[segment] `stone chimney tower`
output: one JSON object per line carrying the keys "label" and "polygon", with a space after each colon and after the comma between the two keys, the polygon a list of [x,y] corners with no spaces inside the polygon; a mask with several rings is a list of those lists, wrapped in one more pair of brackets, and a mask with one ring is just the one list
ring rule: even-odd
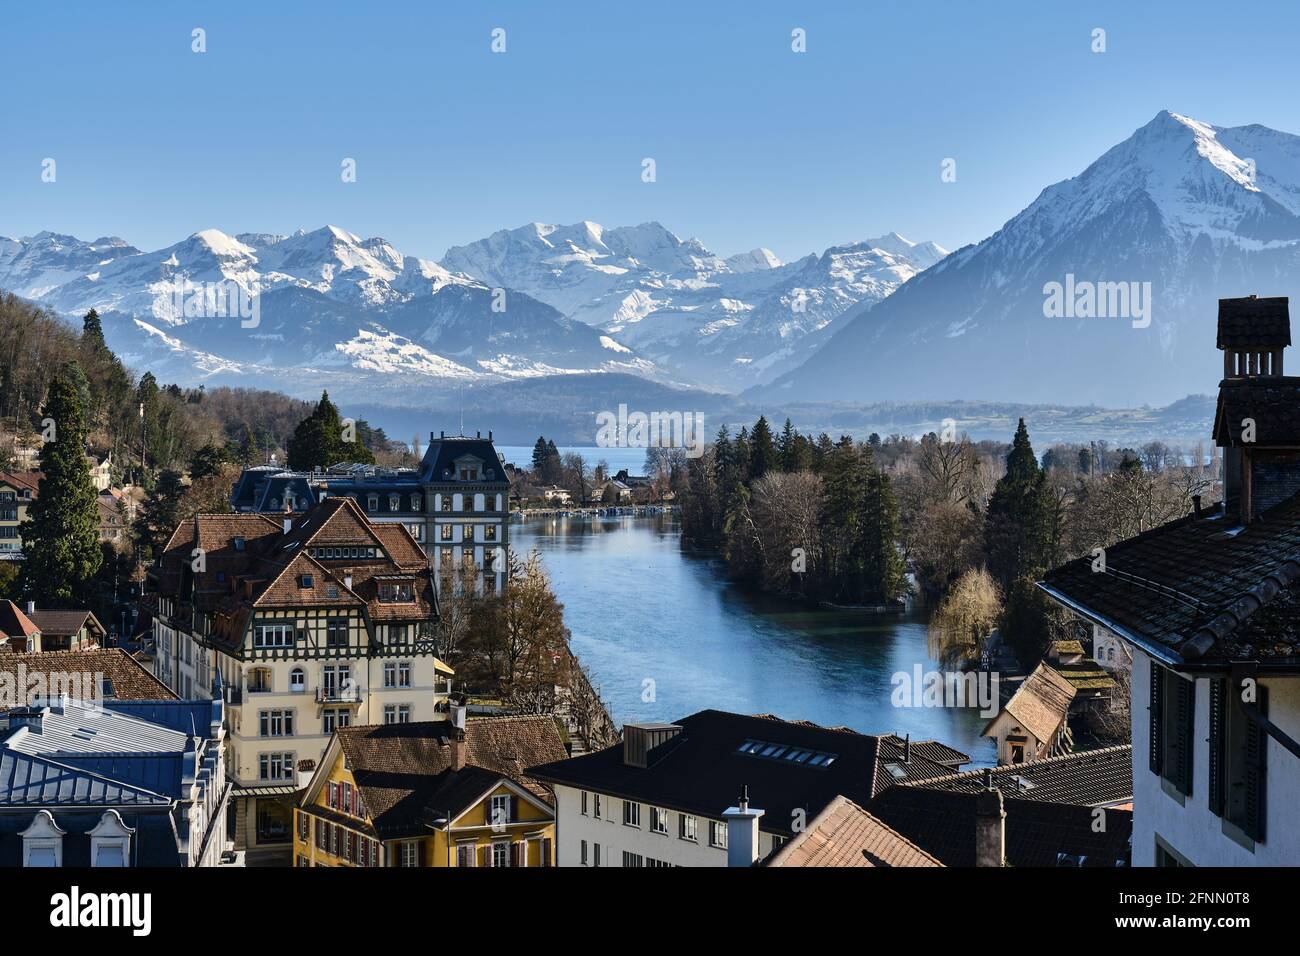
{"label": "stone chimney tower", "polygon": [[1223,492],[1226,518],[1246,526],[1270,508],[1300,491],[1300,385],[1300,379],[1283,376],[1283,350],[1290,345],[1289,300],[1285,297],[1259,298],[1254,296],[1219,300],[1217,347],[1224,353],[1224,377],[1220,384],[1214,429],[1215,443],[1223,449]]}
{"label": "stone chimney tower", "polygon": [[1005,813],[1001,792],[992,785],[992,769],[986,767],[984,775],[985,788],[976,794],[976,832],[975,837],[976,865],[982,867],[1001,867],[1005,863]]}

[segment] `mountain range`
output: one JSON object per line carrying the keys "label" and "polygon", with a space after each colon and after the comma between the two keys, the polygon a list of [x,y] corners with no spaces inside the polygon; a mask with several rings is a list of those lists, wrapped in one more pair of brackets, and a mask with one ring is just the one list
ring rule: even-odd
{"label": "mountain range", "polygon": [[[113,236],[89,242],[48,232],[20,239],[0,238],[0,287],[37,302],[74,321],[92,307],[101,313],[108,342],[128,363],[180,384],[249,384],[273,375],[281,388],[304,394],[327,386],[402,403],[428,389],[460,388],[551,375],[627,373],[667,384],[731,393],[767,381],[798,364],[852,307],[875,303],[946,253],[933,243],[914,244],[894,234],[832,249],[784,265],[766,248],[723,259],[695,240],[682,240],[658,223],[610,229],[585,221],[573,226],[530,225],[449,250],[442,263],[405,255],[381,238],[364,239],[335,226],[283,235],[202,230],[173,245],[146,253]],[[187,311],[185,297],[206,282],[257,297],[258,323],[250,328],[212,309]]]}
{"label": "mountain range", "polygon": [[[0,287],[41,304],[75,322],[92,306],[101,313],[109,343],[134,367],[178,384],[267,384],[304,397],[322,388],[394,406],[532,379],[564,375],[577,403],[600,393],[599,376],[735,395],[752,409],[822,402],[860,404],[959,400],[1110,407],[1168,403],[1216,383],[1220,359],[1212,344],[1218,297],[1300,294],[1300,137],[1259,126],[1220,127],[1164,111],[1070,179],[1051,185],[989,238],[952,252],[890,233],[783,262],[766,247],[725,257],[656,223],[609,228],[587,221],[565,226],[532,223],[449,249],[439,262],[406,255],[382,238],[363,239],[335,226],[284,235],[203,230],[161,250],[143,251],[114,236],[87,241],[52,233],[0,241]],[[258,298],[260,323],[249,329],[229,318],[186,314],[175,294],[188,283],[228,283]],[[1122,314],[1093,317],[1084,310],[1051,311],[1048,291],[1119,283],[1133,301],[1105,300]]]}

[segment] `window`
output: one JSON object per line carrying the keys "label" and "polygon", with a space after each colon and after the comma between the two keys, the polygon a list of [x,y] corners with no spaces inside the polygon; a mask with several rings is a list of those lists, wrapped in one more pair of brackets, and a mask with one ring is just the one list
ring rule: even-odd
{"label": "window", "polygon": [[[1246,690],[1235,687],[1226,679],[1216,678],[1209,681],[1208,800],[1210,810],[1222,819],[1224,832],[1240,841],[1260,842],[1265,839],[1265,762],[1268,738],[1262,728],[1245,714],[1238,703]],[[1267,715],[1267,688],[1257,682],[1254,686],[1256,700],[1246,702],[1263,716]]]}
{"label": "window", "polygon": [[400,496],[396,494],[390,494],[388,500],[390,511],[400,511]]}
{"label": "window", "polygon": [[294,714],[293,710],[269,710],[259,712],[259,737],[270,737],[293,736],[294,731],[293,726]]}
{"label": "window", "polygon": [[673,865],[665,861],[647,857],[645,861],[645,866],[649,868],[667,868]]}
{"label": "window", "polygon": [[340,708],[324,708],[322,712],[322,721],[324,733],[330,734],[339,728],[350,726],[350,713],[348,708]]}
{"label": "window", "polygon": [[643,857],[639,854],[633,853],[629,851],[623,851],[623,868],[641,868],[644,864]]}
{"label": "window", "polygon": [[293,753],[285,752],[259,754],[259,778],[264,781],[293,781],[295,773],[295,761]]}
{"label": "window", "polygon": [[397,687],[411,687],[411,664],[408,662],[398,662],[397,667]]}
{"label": "window", "polygon": [[336,700],[355,698],[357,689],[352,685],[351,665],[326,665],[322,672],[322,685],[321,694],[325,699]]}
{"label": "window", "polygon": [[598,793],[593,793],[593,817],[596,819],[602,819],[602,795]]}
{"label": "window", "polygon": [[273,688],[272,677],[272,673],[269,668],[259,667],[249,671],[248,682],[248,688],[250,692],[270,692]]}
{"label": "window", "polygon": [[478,467],[475,465],[463,465],[459,467],[459,480],[464,481],[474,481],[478,480]]}
{"label": "window", "polygon": [[253,644],[254,648],[285,648],[292,647],[295,642],[295,630],[292,623],[282,623],[280,624],[262,624],[254,626],[254,637]]}
{"label": "window", "polygon": [[625,800],[623,803],[623,821],[624,825],[640,828],[640,816],[641,804]]}
{"label": "window", "polygon": [[593,843],[593,867],[601,867],[601,845],[598,843]]}
{"label": "window", "polygon": [[585,790],[581,792],[581,815],[588,815],[589,809],[589,793]]}
{"label": "window", "polygon": [[303,668],[294,668],[290,674],[290,691],[296,693],[300,693],[305,691],[305,674]]}
{"label": "window", "polygon": [[484,526],[484,541],[497,541],[497,526],[494,524],[488,524]]}
{"label": "window", "polygon": [[28,867],[62,867],[62,842],[65,831],[57,826],[49,810],[40,810],[36,814],[31,824],[19,834],[23,840],[23,866]]}
{"label": "window", "polygon": [[380,582],[378,589],[378,596],[381,603],[406,603],[414,600],[413,585],[408,581],[401,581],[397,582]]}
{"label": "window", "polygon": [[439,525],[440,541],[453,541],[453,530],[455,526],[448,524]]}
{"label": "window", "polygon": [[379,499],[377,494],[369,494],[367,500],[367,510],[373,512],[378,511]]}
{"label": "window", "polygon": [[449,547],[442,547],[439,549],[440,559],[440,569],[448,570],[452,569],[454,562],[453,549]]}
{"label": "window", "polygon": [[412,511],[418,512],[422,510],[422,496],[419,494],[412,494],[410,497]]}
{"label": "window", "polygon": [[419,864],[419,852],[420,846],[418,841],[409,841],[399,844],[399,865],[403,867],[417,867]]}
{"label": "window", "polygon": [[1152,661],[1150,679],[1149,762],[1150,770],[1160,776],[1167,790],[1171,789],[1185,798],[1192,793],[1193,729],[1195,706],[1195,683]]}
{"label": "window", "polygon": [[709,843],[711,847],[727,849],[727,824],[724,822],[714,821],[710,821],[709,826]]}
{"label": "window", "polygon": [[400,724],[409,723],[411,719],[411,709],[409,705],[385,705],[384,710],[384,720],[385,724]]}
{"label": "window", "polygon": [[440,496],[440,510],[443,512],[452,512],[452,503],[451,496],[445,494]]}
{"label": "window", "polygon": [[510,867],[510,843],[503,841],[492,843],[492,867]]}
{"label": "window", "polygon": [[697,821],[695,815],[679,814],[679,838],[693,842],[697,842]]}
{"label": "window", "polygon": [[589,866],[588,845],[587,840],[581,840],[580,845],[580,864],[583,866]]}
{"label": "window", "polygon": [[327,620],[326,631],[326,648],[346,648],[349,644],[349,620],[345,618],[336,618]]}
{"label": "window", "polygon": [[489,823],[495,828],[499,828],[511,822],[511,809],[512,797],[508,795],[495,795],[491,796]]}
{"label": "window", "polygon": [[651,831],[667,835],[668,831],[667,811],[657,807],[651,807]]}
{"label": "window", "polygon": [[475,844],[463,844],[456,847],[456,858],[458,867],[473,867],[476,863]]}

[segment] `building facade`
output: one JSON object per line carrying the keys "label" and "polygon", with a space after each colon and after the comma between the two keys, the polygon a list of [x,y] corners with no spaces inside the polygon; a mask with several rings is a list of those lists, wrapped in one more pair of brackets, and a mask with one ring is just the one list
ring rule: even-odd
{"label": "building facade", "polygon": [[451,670],[435,657],[434,632],[438,617],[435,589],[424,555],[403,525],[372,523],[348,497],[329,498],[311,510],[273,518],[260,514],[199,515],[178,527],[150,576],[156,602],[152,652],[156,676],[183,696],[223,695],[228,703],[230,774],[235,783],[233,836],[239,849],[289,854],[300,769],[313,769],[337,729],[350,725],[427,721],[446,711]]}
{"label": "building facade", "polygon": [[294,861],[295,867],[545,867],[554,866],[555,815],[550,790],[520,771],[529,763],[561,757],[566,753],[555,720],[549,716],[466,718],[463,707],[454,707],[451,720],[415,724],[341,728],[335,735],[295,810]]}
{"label": "building facade", "polygon": [[497,453],[490,432],[487,438],[433,435],[418,469],[382,469],[372,465],[341,464],[318,472],[295,472],[269,465],[246,469],[232,492],[231,504],[235,511],[274,514],[304,511],[328,497],[348,497],[375,524],[402,524],[424,551],[439,587],[444,573],[461,568],[468,560],[478,572],[478,590],[489,592],[503,588],[508,578],[509,482],[503,461]]}

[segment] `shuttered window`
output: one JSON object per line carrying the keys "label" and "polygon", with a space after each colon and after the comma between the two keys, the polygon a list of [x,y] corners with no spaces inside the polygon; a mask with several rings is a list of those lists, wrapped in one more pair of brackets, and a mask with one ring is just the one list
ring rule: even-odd
{"label": "shuttered window", "polygon": [[1208,775],[1207,799],[1209,808],[1214,814],[1222,816],[1224,812],[1225,792],[1225,760],[1226,754],[1225,739],[1227,728],[1226,701],[1226,681],[1221,678],[1211,678],[1209,682],[1209,728],[1207,765]]}
{"label": "shuttered window", "polygon": [[[1252,841],[1261,842],[1265,839],[1265,818],[1267,733],[1241,710],[1239,696],[1245,691],[1220,680],[1212,682],[1210,719],[1210,809]],[[1247,701],[1262,715],[1267,715],[1267,688],[1256,684],[1254,689],[1255,701]]]}
{"label": "shuttered window", "polygon": [[1181,794],[1191,796],[1194,746],[1195,683],[1152,661],[1149,710],[1150,720],[1150,768]]}

